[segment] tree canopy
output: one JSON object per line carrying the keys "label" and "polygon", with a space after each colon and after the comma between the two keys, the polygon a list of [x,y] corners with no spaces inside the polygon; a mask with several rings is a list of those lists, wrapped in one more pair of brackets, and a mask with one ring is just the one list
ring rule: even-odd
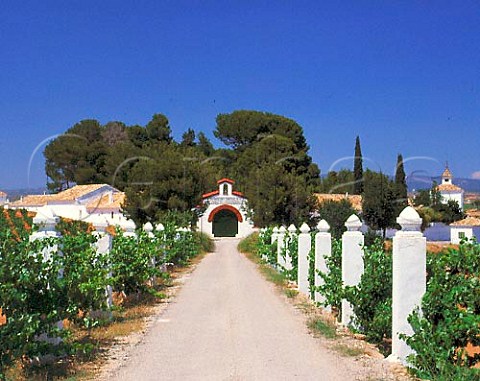
{"label": "tree canopy", "polygon": [[396,195],[394,182],[389,179],[386,175],[368,170],[364,173],[364,189],[362,209],[364,221],[374,230],[382,230],[384,237],[387,228],[396,226],[397,209],[396,206]]}
{"label": "tree canopy", "polygon": [[363,190],[363,159],[361,149],[359,136],[357,136],[355,145],[354,166],[353,170],[354,174],[354,178],[353,193],[357,195],[362,194]]}
{"label": "tree canopy", "polygon": [[244,110],[240,110],[227,114],[219,114],[216,119],[217,125],[213,134],[225,144],[232,147],[236,150],[242,150],[258,140],[270,135],[280,135],[288,138],[294,143],[298,150],[308,150],[302,127],[295,121],[286,117],[265,112]]}
{"label": "tree canopy", "polygon": [[236,180],[236,187],[245,193],[253,212],[252,217],[257,225],[301,223],[308,220],[314,206],[311,196],[319,184],[319,169],[308,154],[308,149],[302,127],[292,119],[265,112],[241,110],[218,115],[214,135],[230,148],[216,148],[204,133],[188,128],[183,134],[180,142],[174,141],[168,118],[162,114],[155,114],[145,126],[136,125],[128,126],[118,120],[104,125],[95,120],[82,120],[49,143],[44,151],[49,188],[56,193],[76,184],[108,183],[125,192],[128,197],[123,211],[139,225],[160,219],[163,214],[170,210],[189,212],[201,203],[201,195],[215,188],[219,177],[230,177]]}

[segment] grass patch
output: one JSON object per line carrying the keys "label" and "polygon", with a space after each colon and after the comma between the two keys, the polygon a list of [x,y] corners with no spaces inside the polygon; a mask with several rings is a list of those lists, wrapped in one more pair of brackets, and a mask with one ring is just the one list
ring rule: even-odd
{"label": "grass patch", "polygon": [[246,254],[251,254],[255,256],[256,258],[257,254],[257,246],[259,234],[257,233],[253,233],[248,236],[239,242],[238,247],[237,247],[240,252]]}
{"label": "grass patch", "polygon": [[345,356],[346,357],[356,357],[361,355],[364,354],[364,350],[361,348],[352,347],[342,344],[338,344],[333,347],[333,349],[341,355]]}
{"label": "grass patch", "polygon": [[196,231],[198,232],[194,232],[195,240],[199,243],[200,247],[200,252],[203,253],[207,253],[214,252],[215,250],[215,244],[211,237],[205,233]]}
{"label": "grass patch", "polygon": [[328,323],[322,319],[318,317],[315,317],[310,319],[307,324],[309,329],[315,334],[318,334],[326,338],[331,339],[335,339],[337,336],[336,331],[336,327],[332,324]]}
{"label": "grass patch", "polygon": [[273,283],[278,286],[282,286],[283,287],[287,285],[287,281],[286,276],[270,266],[263,261],[257,253],[258,233],[253,233],[245,238],[238,244],[237,249],[242,253],[250,260],[258,265],[260,271],[264,276],[267,280]]}
{"label": "grass patch", "polygon": [[299,293],[298,290],[286,288],[284,291],[285,295],[289,298],[295,298],[298,294]]}

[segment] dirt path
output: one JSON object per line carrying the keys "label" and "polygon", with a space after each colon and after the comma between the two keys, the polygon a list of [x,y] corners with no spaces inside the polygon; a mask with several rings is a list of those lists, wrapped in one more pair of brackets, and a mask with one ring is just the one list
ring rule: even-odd
{"label": "dirt path", "polygon": [[302,314],[283,301],[273,287],[258,272],[253,264],[236,250],[237,240],[230,239],[217,242],[217,251],[204,258],[164,313],[156,317],[144,339],[129,354],[127,362],[108,378],[118,380],[276,380],[371,380],[390,379],[354,359],[342,357],[324,347],[321,341],[315,339],[308,333]]}

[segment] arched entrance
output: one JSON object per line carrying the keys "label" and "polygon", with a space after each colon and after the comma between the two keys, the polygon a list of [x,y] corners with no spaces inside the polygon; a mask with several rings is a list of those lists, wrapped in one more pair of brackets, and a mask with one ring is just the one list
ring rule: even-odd
{"label": "arched entrance", "polygon": [[224,209],[216,213],[213,219],[212,224],[212,232],[215,237],[235,237],[238,232],[238,221],[236,215],[232,211]]}
{"label": "arched entrance", "polygon": [[209,216],[208,221],[212,223],[212,234],[216,237],[235,237],[238,233],[238,223],[243,221],[242,215],[236,208],[228,204],[224,204],[217,207],[211,212]]}

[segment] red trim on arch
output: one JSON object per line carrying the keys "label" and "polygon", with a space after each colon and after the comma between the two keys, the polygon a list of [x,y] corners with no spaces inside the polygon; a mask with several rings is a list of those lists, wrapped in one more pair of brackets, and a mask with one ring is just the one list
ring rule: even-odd
{"label": "red trim on arch", "polygon": [[236,208],[232,206],[227,204],[223,204],[213,209],[208,218],[208,222],[212,222],[214,218],[215,215],[222,210],[227,210],[232,212],[236,215],[238,222],[243,222],[243,218],[240,212]]}

